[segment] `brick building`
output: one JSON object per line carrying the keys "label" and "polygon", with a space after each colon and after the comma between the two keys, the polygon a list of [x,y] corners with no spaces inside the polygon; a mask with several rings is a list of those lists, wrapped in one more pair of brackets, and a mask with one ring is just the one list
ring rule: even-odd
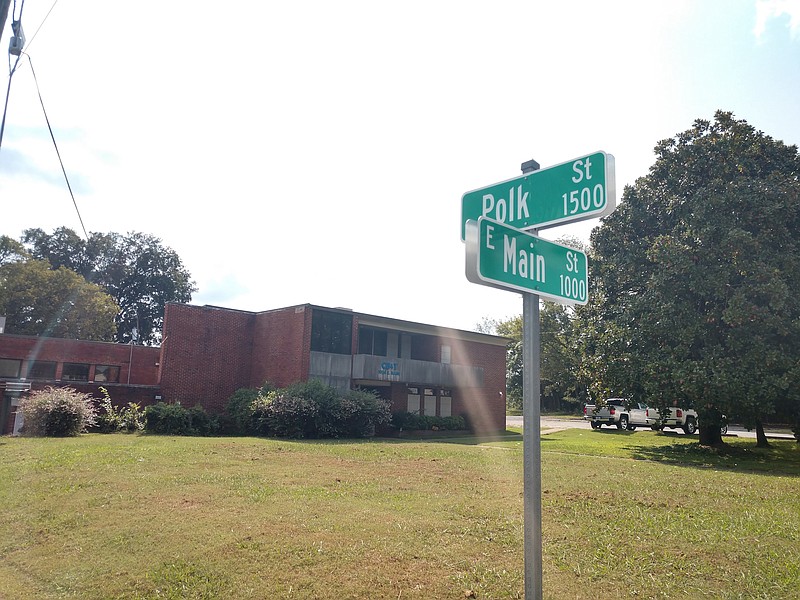
{"label": "brick building", "polygon": [[128,402],[138,402],[145,406],[157,400],[161,390],[158,385],[160,353],[159,348],[56,338],[0,334],[0,391],[2,398],[0,405],[0,433],[17,432],[22,421],[16,416],[16,409],[21,393],[50,386],[69,386],[83,393],[91,393],[100,398],[99,388],[103,386],[108,389],[116,404],[124,405]]}
{"label": "brick building", "polygon": [[67,383],[80,390],[94,392],[101,385],[107,386],[117,404],[134,399],[146,405],[160,399],[189,406],[201,405],[211,413],[222,412],[230,395],[241,387],[261,387],[266,381],[280,387],[314,378],[343,390],[358,387],[371,389],[392,403],[392,410],[442,416],[464,415],[477,432],[505,429],[505,338],[307,304],[260,312],[250,312],[217,307],[170,304],[166,308],[161,349],[114,344],[21,336],[0,335],[0,386],[6,384],[2,415],[9,433],[20,385],[39,387]]}

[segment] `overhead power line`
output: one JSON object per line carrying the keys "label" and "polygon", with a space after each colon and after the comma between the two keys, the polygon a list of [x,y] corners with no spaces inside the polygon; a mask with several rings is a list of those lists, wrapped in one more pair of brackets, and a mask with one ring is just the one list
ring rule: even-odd
{"label": "overhead power line", "polygon": [[41,104],[49,132],[54,145],[65,180],[75,209],[84,234],[87,240],[89,239],[85,226],[73,192],[57,144],[45,107],[41,94],[38,82],[30,55],[25,53],[29,61],[35,84],[37,89],[37,93]]}

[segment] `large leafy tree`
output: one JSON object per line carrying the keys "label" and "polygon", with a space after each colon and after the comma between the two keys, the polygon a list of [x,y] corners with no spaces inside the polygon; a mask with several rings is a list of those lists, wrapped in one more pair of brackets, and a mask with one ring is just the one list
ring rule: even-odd
{"label": "large leafy tree", "polygon": [[196,289],[188,271],[175,251],[162,244],[161,240],[153,236],[134,232],[123,236],[116,233],[92,233],[87,241],[72,230],[62,227],[49,234],[40,229],[28,229],[23,233],[22,242],[33,257],[46,261],[55,269],[66,267],[78,273],[89,281],[99,285],[114,298],[120,309],[116,317],[118,342],[125,343],[133,340],[136,334],[138,343],[155,344],[160,341],[165,305],[170,302],[188,303]]}
{"label": "large leafy tree", "polygon": [[18,261],[23,259],[30,258],[30,256],[21,243],[3,234],[0,238],[0,265]]}
{"label": "large leafy tree", "polygon": [[[555,407],[576,406],[587,399],[588,386],[586,382],[581,340],[585,337],[582,331],[583,322],[577,319],[575,311],[569,307],[551,302],[540,302],[540,392],[543,404]],[[510,339],[507,349],[506,387],[508,404],[511,408],[522,409],[523,387],[523,318],[521,314],[502,320],[485,319],[478,326],[479,331],[500,335]],[[586,251],[586,243],[573,236],[563,236],[557,239],[558,243]]]}
{"label": "large leafy tree", "polygon": [[98,286],[87,282],[83,277],[64,267],[53,270],[47,262],[28,258],[8,261],[0,265],[0,313],[7,317],[6,332],[27,335],[46,335],[55,337],[108,341],[114,340],[116,329],[114,319],[118,309],[113,299]]}
{"label": "large leafy tree", "polygon": [[[544,301],[540,307],[540,395],[543,406],[554,408],[574,407],[586,399],[586,387],[581,368],[582,363],[578,333],[580,325],[572,311],[563,305]],[[479,329],[509,338],[506,360],[506,377],[507,399],[509,407],[520,410],[523,405],[523,321],[522,314],[502,320],[485,320]]]}
{"label": "large leafy tree", "polygon": [[800,273],[800,158],[796,146],[786,146],[726,112],[717,112],[714,121],[697,120],[692,128],[656,145],[657,159],[649,174],[625,189],[621,205],[593,234],[592,280],[594,305],[586,316],[594,320],[591,344],[599,380],[598,391],[611,390],[631,396],[642,395],[663,409],[674,402],[692,403],[699,412],[702,443],[721,443],[718,426],[723,414],[757,430],[759,445],[766,445],[762,422],[778,407],[794,402],[800,356],[800,295],[796,294]]}

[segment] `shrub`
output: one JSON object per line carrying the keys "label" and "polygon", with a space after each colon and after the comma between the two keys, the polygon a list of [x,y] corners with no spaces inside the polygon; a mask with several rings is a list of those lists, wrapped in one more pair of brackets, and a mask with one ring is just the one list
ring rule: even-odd
{"label": "shrub", "polygon": [[146,408],[144,412],[145,420],[145,432],[150,433],[172,435],[212,435],[216,430],[216,420],[207,414],[202,407],[198,406],[190,409],[185,408],[179,404],[169,404],[160,402]]}
{"label": "shrub", "polygon": [[460,430],[467,429],[467,425],[463,416],[459,416],[442,417],[405,412],[400,412],[392,414],[392,426],[398,430]]}
{"label": "shrub", "polygon": [[241,388],[235,391],[230,397],[226,406],[225,414],[228,418],[224,420],[229,433],[247,434],[253,433],[251,421],[252,421],[256,400],[261,396],[265,396],[276,388],[267,381],[260,389],[248,388]]}
{"label": "shrub", "polygon": [[294,438],[314,437],[315,432],[314,419],[318,412],[318,408],[315,402],[297,395],[290,394],[288,390],[277,390],[257,399],[251,422],[252,431],[258,435]]}
{"label": "shrub", "polygon": [[110,395],[105,387],[100,387],[99,390],[103,394],[103,398],[97,402],[102,410],[97,413],[95,427],[100,433],[112,433],[118,431],[120,426],[120,416],[112,403]]}
{"label": "shrub", "polygon": [[57,388],[49,386],[43,390],[35,391],[20,400],[19,409],[22,413],[24,420],[23,431],[25,435],[62,437],[67,436],[75,436],[83,432],[95,423],[96,415],[95,409],[91,395],[78,392],[72,388]]}
{"label": "shrub", "polygon": [[115,408],[113,404],[108,390],[101,386],[99,389],[103,395],[103,399],[98,402],[102,411],[97,414],[95,428],[101,433],[111,433],[120,431],[127,432],[136,432],[144,430],[144,412],[138,403],[130,402],[124,407],[120,409]]}
{"label": "shrub", "polygon": [[338,411],[330,413],[328,421],[330,427],[334,428],[333,437],[345,436],[350,437],[371,437],[375,435],[376,430],[389,425],[391,421],[390,403],[371,392],[360,390],[353,390],[343,397]]}
{"label": "shrub", "polygon": [[254,409],[254,404],[259,396],[259,390],[250,388],[240,388],[233,393],[226,404],[226,413],[233,423],[234,429],[239,433],[248,433],[249,425]]}
{"label": "shrub", "polygon": [[196,435],[205,436],[212,435],[216,432],[217,426],[216,419],[207,413],[202,406],[195,406],[195,407],[188,409],[191,431],[188,435]]}
{"label": "shrub", "polygon": [[258,435],[299,438],[338,437],[369,437],[375,435],[376,429],[390,423],[391,415],[388,402],[377,397],[374,393],[363,391],[350,391],[343,395],[335,389],[317,380],[295,384],[257,397],[253,402],[253,410],[249,423],[249,432]]}
{"label": "shrub", "polygon": [[144,412],[139,403],[130,402],[119,411],[119,423],[118,430],[125,432],[136,432],[144,430]]}
{"label": "shrub", "polygon": [[226,407],[226,416],[229,422],[233,422],[236,433],[296,438],[341,437],[369,437],[375,435],[376,429],[390,424],[391,416],[388,402],[377,397],[374,393],[363,391],[348,391],[345,395],[318,380],[304,381],[276,390],[268,383],[259,390],[243,388],[236,391],[230,398]]}

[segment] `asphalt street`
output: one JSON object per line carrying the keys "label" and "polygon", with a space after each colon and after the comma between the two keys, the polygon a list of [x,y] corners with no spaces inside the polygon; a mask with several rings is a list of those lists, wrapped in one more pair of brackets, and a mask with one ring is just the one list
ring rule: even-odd
{"label": "asphalt street", "polygon": [[[543,415],[540,420],[540,426],[542,430],[546,429],[551,430],[561,430],[570,428],[591,429],[589,422],[581,418],[568,418],[550,417]],[[729,425],[728,436],[732,436],[746,438],[756,438],[755,431],[749,431],[740,426],[733,425]],[[765,429],[768,438],[793,439],[793,435],[790,431],[782,429]],[[523,423],[523,416],[506,416],[506,423],[508,427],[522,427]],[[684,435],[681,430],[666,430],[675,432],[679,435]]]}

